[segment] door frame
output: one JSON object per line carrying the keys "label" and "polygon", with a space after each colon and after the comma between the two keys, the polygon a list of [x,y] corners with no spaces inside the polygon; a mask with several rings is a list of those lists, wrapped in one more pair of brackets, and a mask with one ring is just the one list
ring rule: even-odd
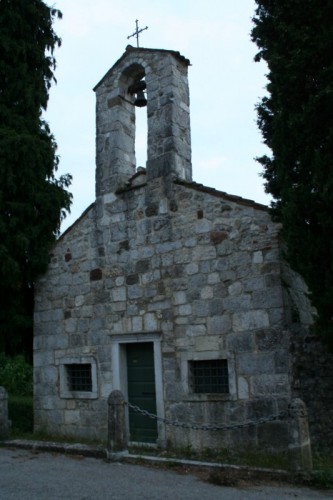
{"label": "door frame", "polygon": [[[127,360],[126,355],[126,345],[131,344],[149,342],[153,343],[155,378],[156,402],[156,409],[158,418],[165,418],[164,400],[163,393],[162,362],[161,335],[159,334],[121,334],[117,335],[111,335],[112,365],[113,390],[120,390],[123,394],[126,401],[128,400]],[[157,421],[157,430],[158,436],[157,441],[157,445],[164,448],[166,443],[165,434],[165,425],[162,421]],[[126,412],[127,424],[127,428],[129,428],[128,412],[128,408]]]}

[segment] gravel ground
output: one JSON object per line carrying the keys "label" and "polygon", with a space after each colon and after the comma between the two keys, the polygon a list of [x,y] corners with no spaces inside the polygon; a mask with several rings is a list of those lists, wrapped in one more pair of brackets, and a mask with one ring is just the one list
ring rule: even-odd
{"label": "gravel ground", "polygon": [[152,500],[170,499],[175,500],[212,500],[216,499],[231,500],[252,500],[315,499],[332,498],[332,492],[319,491],[306,488],[283,486],[254,486],[232,487],[218,486],[204,482],[192,471],[177,472],[160,468],[122,463],[108,463],[104,460],[74,455],[65,455],[57,453],[36,452],[5,447],[0,449],[0,499],[41,500],[69,499],[74,500],[125,500],[129,499]]}

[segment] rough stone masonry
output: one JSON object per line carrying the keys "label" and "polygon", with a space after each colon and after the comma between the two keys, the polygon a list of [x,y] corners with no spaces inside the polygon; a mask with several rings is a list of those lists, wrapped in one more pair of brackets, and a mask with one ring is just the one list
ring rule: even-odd
{"label": "rough stone masonry", "polygon": [[[121,390],[126,400],[131,392],[127,358],[128,347],[142,343],[151,345],[153,353],[156,415],[179,422],[220,423],[237,423],[275,415],[287,408],[293,394],[293,370],[289,336],[296,323],[300,332],[306,331],[313,318],[304,283],[283,262],[278,225],[272,222],[266,207],[192,182],[189,100],[187,73],[189,61],[174,51],[129,48],[108,72],[95,89],[97,100],[96,200],[61,237],[53,249],[48,270],[36,286],[34,354],[35,386],[35,428],[55,434],[105,440],[107,435],[107,399],[112,390]],[[190,446],[194,448],[257,448],[280,451],[288,447],[288,425],[284,419],[222,433],[177,428],[158,422],[155,442],[161,446]],[[148,153],[146,169],[135,167],[135,94],[131,90],[143,78],[147,85]],[[128,417],[130,430],[136,426],[131,413]],[[226,370],[222,379],[222,365]]]}

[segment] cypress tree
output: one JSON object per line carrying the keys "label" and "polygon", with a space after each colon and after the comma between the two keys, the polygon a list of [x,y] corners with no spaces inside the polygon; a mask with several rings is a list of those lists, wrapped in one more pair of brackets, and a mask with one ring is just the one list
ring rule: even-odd
{"label": "cypress tree", "polygon": [[287,246],[286,256],[292,267],[302,275],[310,290],[310,297],[318,313],[317,330],[333,338],[333,22],[333,3],[329,0],[256,0],[257,6],[253,22],[252,39],[260,49],[255,60],[266,60],[269,69],[267,89],[268,93],[257,106],[258,122],[265,143],[271,150],[271,156],[265,155],[257,159],[262,164],[266,191],[273,196],[272,215],[283,224],[282,234]]}
{"label": "cypress tree", "polygon": [[0,0],[0,213],[0,284],[1,292],[0,315],[0,349],[10,354],[30,349],[32,337],[33,289],[36,277],[47,268],[49,251],[60,230],[60,223],[71,204],[71,195],[67,190],[71,179],[69,174],[56,179],[58,160],[56,153],[57,145],[43,116],[43,112],[47,107],[50,86],[54,79],[55,60],[54,49],[61,44],[52,27],[55,16],[62,17],[60,12],[45,5],[42,0]]}

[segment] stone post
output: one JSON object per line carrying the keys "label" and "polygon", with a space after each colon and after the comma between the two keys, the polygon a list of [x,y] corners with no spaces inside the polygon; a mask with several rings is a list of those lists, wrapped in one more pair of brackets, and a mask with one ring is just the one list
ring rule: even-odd
{"label": "stone post", "polygon": [[6,390],[4,387],[0,386],[0,439],[4,439],[7,438],[10,432],[11,423],[8,419],[8,395]]}
{"label": "stone post", "polygon": [[289,424],[289,444],[288,448],[291,467],[294,471],[303,471],[312,472],[312,463],[311,444],[308,423],[308,419],[306,407],[304,403],[301,399],[297,398],[290,403],[289,408],[290,419]]}
{"label": "stone post", "polygon": [[128,453],[127,447],[128,447],[128,436],[126,423],[125,406],[125,401],[122,392],[118,390],[113,390],[109,396],[108,401],[108,433],[107,454],[108,458],[116,459],[120,456]]}

